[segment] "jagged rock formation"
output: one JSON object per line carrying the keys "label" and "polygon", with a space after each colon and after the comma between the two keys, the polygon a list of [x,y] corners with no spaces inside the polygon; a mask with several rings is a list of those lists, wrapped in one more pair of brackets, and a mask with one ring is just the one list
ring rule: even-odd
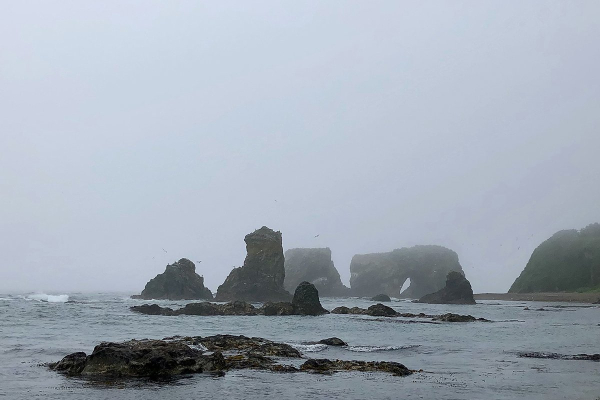
{"label": "jagged rock formation", "polygon": [[[435,292],[444,287],[448,272],[453,271],[463,272],[456,253],[441,246],[429,245],[398,249],[385,253],[379,253],[356,255],[352,258],[350,267],[351,273],[351,290],[354,295],[370,297],[382,293],[392,297],[411,298],[419,298],[427,294]],[[400,294],[400,290],[407,279],[410,279],[410,286]]]}
{"label": "jagged rock formation", "polygon": [[313,284],[318,290],[321,297],[327,297],[348,296],[349,290],[341,281],[340,276],[331,259],[331,250],[328,248],[296,248],[285,251],[285,278],[284,285],[286,289],[291,292],[302,282],[307,281]]}
{"label": "jagged rock formation", "polygon": [[158,275],[147,283],[142,293],[131,297],[148,300],[153,299],[184,300],[213,299],[212,292],[204,286],[204,278],[196,274],[194,262],[182,257],[179,261],[167,266],[164,273]]}
{"label": "jagged rock formation", "polygon": [[251,304],[241,301],[236,301],[223,304],[219,304],[207,302],[197,303],[190,303],[179,309],[175,310],[168,307],[161,307],[156,304],[150,305],[146,304],[139,306],[132,306],[129,310],[148,315],[162,315],[166,316],[189,315],[207,316],[222,315],[243,315],[247,316],[260,315],[272,316],[277,315],[320,315],[330,313],[321,306],[316,288],[311,284],[307,282],[302,282],[296,289],[292,302],[268,302],[258,309]]}
{"label": "jagged rock formation", "polygon": [[422,313],[417,314],[409,313],[400,313],[389,307],[379,303],[380,304],[373,305],[366,309],[355,307],[350,308],[343,306],[335,308],[330,312],[333,314],[342,314],[367,315],[377,317],[394,317],[431,319],[432,323],[445,322],[473,322],[477,321],[484,322],[491,322],[484,318],[477,318],[470,315],[462,315],[450,313],[439,315],[430,315]]}
{"label": "jagged rock formation", "polygon": [[583,291],[600,288],[600,224],[594,223],[579,231],[575,230],[564,230],[558,232],[538,246],[533,252],[525,268],[510,288],[509,293],[558,292],[568,292]]}
{"label": "jagged rock formation", "polygon": [[448,273],[445,287],[434,293],[428,294],[418,300],[419,303],[440,304],[476,304],[473,296],[473,292],[469,281],[460,272],[452,271]]}
{"label": "jagged rock formation", "polygon": [[234,268],[224,282],[218,289],[215,300],[220,301],[227,301],[238,300],[254,302],[277,301],[289,301],[291,295],[285,290],[283,285],[285,276],[284,261],[281,232],[276,232],[264,226],[263,227],[245,236],[247,255],[242,267]]}
{"label": "jagged rock formation", "polygon": [[69,376],[97,379],[123,379],[140,378],[163,379],[183,374],[190,374],[207,372],[222,375],[227,371],[238,369],[252,369],[279,372],[299,372],[330,373],[338,371],[374,371],[387,372],[397,376],[406,376],[414,373],[402,364],[396,362],[348,361],[321,359],[308,359],[298,367],[279,363],[284,359],[291,360],[303,358],[301,353],[289,345],[255,337],[224,335],[217,335],[208,337],[172,337],[161,340],[133,340],[120,343],[104,342],[95,347],[91,355],[79,352],[68,355],[58,362],[49,364],[50,369]]}

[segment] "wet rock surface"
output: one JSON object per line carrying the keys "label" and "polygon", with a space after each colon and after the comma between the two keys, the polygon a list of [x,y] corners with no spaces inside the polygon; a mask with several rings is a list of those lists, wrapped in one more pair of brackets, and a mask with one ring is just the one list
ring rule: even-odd
{"label": "wet rock surface", "polygon": [[[350,265],[351,275],[350,281],[352,295],[369,297],[380,293],[384,293],[396,297],[417,299],[427,294],[435,292],[444,287],[447,274],[451,271],[463,272],[456,253],[451,250],[441,246],[431,245],[421,245],[408,248],[402,248],[384,253],[358,254],[353,257]],[[409,287],[400,294],[400,290],[407,279],[411,279]]]}
{"label": "wet rock surface", "polygon": [[281,232],[276,232],[264,226],[263,227],[245,236],[247,254],[243,266],[233,269],[222,285],[218,288],[215,300],[220,301],[231,301],[238,300],[252,302],[283,301],[289,301],[292,295],[284,289],[285,271]]}
{"label": "wet rock surface", "polygon": [[204,278],[195,272],[196,268],[194,263],[187,259],[183,258],[172,264],[167,266],[164,273],[158,275],[147,283],[141,294],[132,296],[132,298],[143,299],[147,300],[154,299],[183,300],[212,299],[212,292],[204,286]]}
{"label": "wet rock surface", "polygon": [[517,355],[522,358],[533,358],[546,359],[569,360],[587,361],[591,361],[600,362],[600,354],[585,354],[567,355],[556,353],[532,352],[518,352]]}
{"label": "wet rock surface", "polygon": [[[279,372],[301,372],[330,373],[342,371],[385,372],[398,376],[405,376],[413,373],[401,363],[393,362],[309,359],[298,367],[280,362],[304,357],[300,352],[288,344],[275,342],[263,338],[228,335],[216,335],[207,337],[172,337],[161,340],[132,340],[120,343],[104,342],[95,347],[91,355],[79,352],[68,355],[58,362],[49,364],[50,369],[69,376],[78,376],[90,378],[104,377],[121,379],[136,378],[165,379],[187,374],[210,373],[222,375],[228,370],[241,369],[255,369]],[[322,340],[336,346],[346,344],[340,338],[330,338]]]}
{"label": "wet rock surface", "polygon": [[319,344],[324,344],[330,346],[347,346],[347,343],[340,339],[336,337],[330,337],[332,338],[323,339],[317,342]]}
{"label": "wet rock surface", "polygon": [[371,300],[372,301],[385,302],[391,302],[391,298],[387,295],[385,294],[379,294],[377,295],[372,297]]}
{"label": "wet rock surface", "polygon": [[462,273],[455,271],[450,271],[447,276],[445,287],[434,293],[428,294],[420,298],[417,302],[432,304],[476,304],[470,282],[465,277]]}
{"label": "wet rock surface", "polygon": [[322,297],[339,297],[349,295],[349,288],[343,285],[339,273],[333,263],[331,256],[331,250],[328,248],[296,248],[285,251],[285,276],[284,287],[290,292],[294,291],[299,284],[304,281],[312,283],[317,289]]}
{"label": "wet rock surface", "polygon": [[366,315],[377,317],[384,317],[421,318],[425,318],[440,322],[473,322],[477,321],[482,322],[492,322],[484,318],[477,318],[470,315],[463,315],[450,313],[439,315],[430,315],[422,313],[417,314],[409,313],[401,313],[396,311],[389,307],[379,303],[366,309],[356,307],[350,308],[343,306],[335,308],[330,312],[333,314],[343,314]]}

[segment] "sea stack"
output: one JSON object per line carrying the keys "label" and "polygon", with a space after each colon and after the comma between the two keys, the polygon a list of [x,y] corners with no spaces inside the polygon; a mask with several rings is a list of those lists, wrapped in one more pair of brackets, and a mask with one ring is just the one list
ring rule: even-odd
{"label": "sea stack", "polygon": [[204,286],[204,278],[195,273],[195,263],[185,258],[183,258],[171,265],[167,265],[164,273],[158,275],[147,283],[141,294],[132,296],[132,298],[143,299],[147,300],[154,299],[183,300],[192,300],[205,299],[209,300],[213,298],[212,293],[209,289]]}
{"label": "sea stack", "polygon": [[[422,245],[409,248],[396,249],[390,252],[356,255],[352,258],[350,267],[351,273],[351,290],[353,295],[358,296],[370,297],[379,294],[385,294],[391,297],[409,298],[418,299],[424,295],[438,291],[444,287],[447,274],[451,271],[463,272],[457,254],[453,251],[444,247],[435,245]],[[401,288],[407,279],[410,279],[410,286],[400,294]]]}
{"label": "sea stack", "polygon": [[349,295],[349,289],[341,283],[340,275],[332,262],[331,251],[329,248],[296,248],[285,251],[285,278],[284,285],[285,289],[291,292],[302,282],[306,281],[312,283],[317,289],[321,297],[340,297]]}
{"label": "sea stack", "polygon": [[284,289],[285,271],[281,232],[276,232],[264,225],[263,227],[245,236],[247,255],[242,267],[234,268],[224,282],[218,289],[215,300],[220,301],[231,301],[238,300],[250,302],[283,301],[289,301],[292,295]]}
{"label": "sea stack", "polygon": [[470,282],[466,279],[464,275],[459,272],[453,271],[448,273],[445,287],[438,291],[424,296],[418,300],[419,303],[440,304],[476,304]]}
{"label": "sea stack", "polygon": [[533,252],[526,266],[520,275],[511,286],[509,293],[562,292],[591,291],[600,289],[600,224],[594,223],[580,230],[564,230],[556,233],[537,247]]}

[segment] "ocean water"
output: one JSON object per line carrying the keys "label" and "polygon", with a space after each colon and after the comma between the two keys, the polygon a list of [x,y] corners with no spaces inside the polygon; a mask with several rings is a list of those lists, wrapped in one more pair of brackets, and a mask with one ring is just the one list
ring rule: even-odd
{"label": "ocean water", "polygon": [[[451,312],[487,318],[495,322],[425,324],[401,318],[383,318],[349,315],[254,317],[222,316],[209,317],[193,316],[148,316],[130,312],[129,307],[146,301],[128,299],[128,294],[113,293],[95,294],[68,293],[60,294],[0,295],[0,398],[21,399],[211,399],[315,398],[324,399],[578,399],[596,400],[600,397],[600,362],[518,358],[517,351],[538,351],[568,354],[600,352],[600,307],[557,303],[484,301],[472,306],[427,305],[398,300],[388,304],[400,312],[436,314]],[[424,371],[405,377],[397,377],[382,373],[341,372],[330,375],[299,373],[290,374],[248,370],[228,372],[224,377],[202,374],[162,383],[144,381],[93,381],[65,377],[47,369],[43,364],[58,360],[75,350],[90,353],[98,342],[186,335],[205,336],[224,333],[257,336],[294,345],[308,357],[318,358],[398,361],[411,369]],[[367,307],[375,303],[362,299],[321,299],[327,310],[341,305]],[[347,349],[305,344],[335,335],[349,343]],[[156,301],[163,306],[179,307],[187,302]],[[535,311],[542,306],[545,311]]]}

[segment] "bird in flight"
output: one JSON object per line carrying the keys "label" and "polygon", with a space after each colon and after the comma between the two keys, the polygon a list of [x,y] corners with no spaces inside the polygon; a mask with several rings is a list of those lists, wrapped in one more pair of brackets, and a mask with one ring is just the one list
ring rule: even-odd
{"label": "bird in flight", "polygon": [[203,261],[196,261],[197,263],[201,263]]}
{"label": "bird in flight", "polygon": [[320,236],[318,233],[317,235],[313,236],[316,238]]}
{"label": "bird in flight", "polygon": [[162,249],[166,254],[167,252],[163,247]]}

